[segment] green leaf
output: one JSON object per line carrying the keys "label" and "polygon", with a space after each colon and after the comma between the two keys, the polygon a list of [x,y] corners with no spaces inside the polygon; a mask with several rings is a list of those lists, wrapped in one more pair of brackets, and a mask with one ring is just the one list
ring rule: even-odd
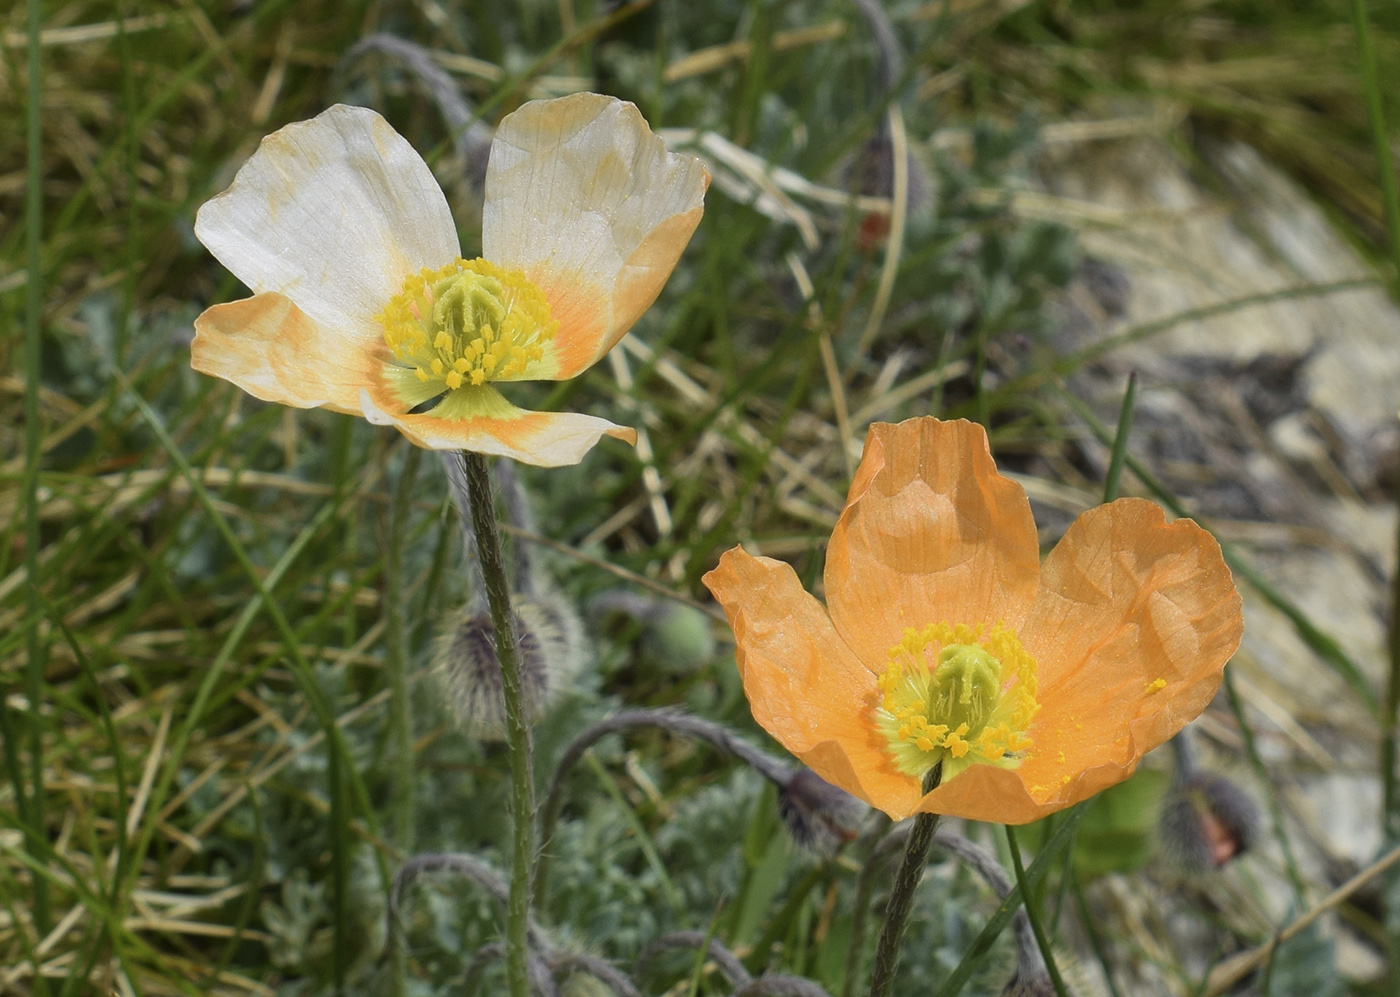
{"label": "green leaf", "polygon": [[1167,774],[1156,770],[1141,769],[1129,779],[1104,791],[1088,803],[1079,833],[1073,861],[1077,875],[1086,879],[1112,872],[1132,872],[1149,862],[1153,852],[1156,818],[1169,781]]}

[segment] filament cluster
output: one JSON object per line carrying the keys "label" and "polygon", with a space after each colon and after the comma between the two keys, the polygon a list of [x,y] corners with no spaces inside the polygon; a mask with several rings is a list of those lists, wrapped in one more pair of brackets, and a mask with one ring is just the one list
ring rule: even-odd
{"label": "filament cluster", "polygon": [[907,629],[902,640],[890,650],[890,663],[877,682],[883,698],[874,712],[874,724],[886,740],[888,753],[896,769],[919,779],[941,761],[944,782],[976,762],[1015,766],[1032,744],[1026,731],[1037,709],[1035,664],[1012,630],[1000,624],[990,627],[943,624]]}
{"label": "filament cluster", "polygon": [[383,327],[385,341],[397,362],[411,369],[420,382],[440,382],[444,390],[453,391],[464,386],[480,386],[491,381],[529,379],[543,360],[558,329],[542,290],[520,271],[500,267],[481,259],[467,261],[460,258],[436,271],[427,268],[406,278],[401,292],[393,297],[376,319]]}

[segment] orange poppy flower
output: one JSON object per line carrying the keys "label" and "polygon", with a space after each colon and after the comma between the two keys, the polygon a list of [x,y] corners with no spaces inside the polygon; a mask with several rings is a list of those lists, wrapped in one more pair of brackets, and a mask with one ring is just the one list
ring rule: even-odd
{"label": "orange poppy flower", "polygon": [[226,191],[200,207],[194,231],[205,246],[255,293],[252,297],[208,309],[195,321],[192,366],[231,381],[260,399],[303,408],[324,407],[394,426],[419,447],[477,451],[549,467],[577,463],[603,434],[635,442],[635,431],[589,415],[524,411],[511,404],[493,385],[505,381],[572,378],[602,358],[655,300],[700,220],[708,175],[696,158],[669,153],[633,105],[595,93],[526,103],[501,121],[492,145],[486,180],[482,240],[484,259],[464,261],[446,199],[425,162],[376,112],[342,104],[266,137]]}
{"label": "orange poppy flower", "polygon": [[[736,636],[738,664],[754,717],[775,738],[824,778],[898,819],[921,811],[1010,824],[1026,823],[1082,800],[1130,775],[1143,754],[1172,737],[1207,706],[1242,635],[1241,602],[1214,538],[1188,519],[1167,523],[1156,504],[1124,498],[1081,514],[1042,564],[1029,503],[1021,487],[997,472],[980,425],[921,418],[871,427],[862,460],[827,548],[824,606],[805,591],[788,564],[732,548],[703,580],[723,607]],[[941,762],[942,784],[924,795],[922,778]]]}

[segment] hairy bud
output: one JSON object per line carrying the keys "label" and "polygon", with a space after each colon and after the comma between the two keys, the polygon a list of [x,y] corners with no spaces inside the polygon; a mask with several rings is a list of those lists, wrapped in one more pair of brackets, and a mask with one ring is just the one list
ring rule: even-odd
{"label": "hairy bud", "polygon": [[853,840],[858,834],[860,825],[870,808],[866,804],[823,779],[807,767],[798,769],[786,783],[780,786],[778,794],[779,813],[793,840],[800,846],[820,856],[830,856],[843,844]]}
{"label": "hairy bud", "polygon": [[1257,837],[1259,824],[1258,810],[1250,798],[1230,780],[1209,772],[1193,771],[1184,778],[1175,780],[1164,801],[1159,820],[1159,828],[1165,851],[1175,864],[1188,871],[1201,872],[1220,868],[1252,846]]}
{"label": "hairy bud", "polygon": [[[446,683],[452,703],[476,736],[489,741],[504,738],[505,712],[501,671],[495,644],[495,628],[489,612],[480,606],[467,606],[458,615],[451,628],[438,639],[435,655],[438,669]],[[525,713],[529,723],[537,721],[578,669],[582,641],[579,624],[571,608],[561,600],[516,598],[512,605],[517,638]]]}
{"label": "hairy bud", "polygon": [[1053,983],[1047,972],[1043,968],[1037,971],[1025,972],[1019,969],[1003,990],[1002,997],[1056,997],[1056,991]]}

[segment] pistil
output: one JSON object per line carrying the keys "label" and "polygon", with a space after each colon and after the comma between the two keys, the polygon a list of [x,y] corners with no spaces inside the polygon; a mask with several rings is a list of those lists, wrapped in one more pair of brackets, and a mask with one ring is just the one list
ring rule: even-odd
{"label": "pistil", "polygon": [[402,289],[376,318],[384,328],[384,338],[397,364],[412,372],[419,382],[435,385],[448,392],[493,382],[544,377],[550,345],[559,328],[540,289],[521,272],[493,265],[482,259],[467,261],[459,259],[437,270],[426,269],[407,278]]}
{"label": "pistil", "polygon": [[903,640],[890,651],[890,664],[878,682],[883,695],[873,719],[888,743],[888,753],[896,769],[919,779],[941,763],[944,783],[977,762],[1011,767],[1017,764],[1031,745],[1026,731],[1037,708],[1035,665],[1011,630],[999,624],[987,630],[980,626],[932,624],[921,630],[907,629]]}

